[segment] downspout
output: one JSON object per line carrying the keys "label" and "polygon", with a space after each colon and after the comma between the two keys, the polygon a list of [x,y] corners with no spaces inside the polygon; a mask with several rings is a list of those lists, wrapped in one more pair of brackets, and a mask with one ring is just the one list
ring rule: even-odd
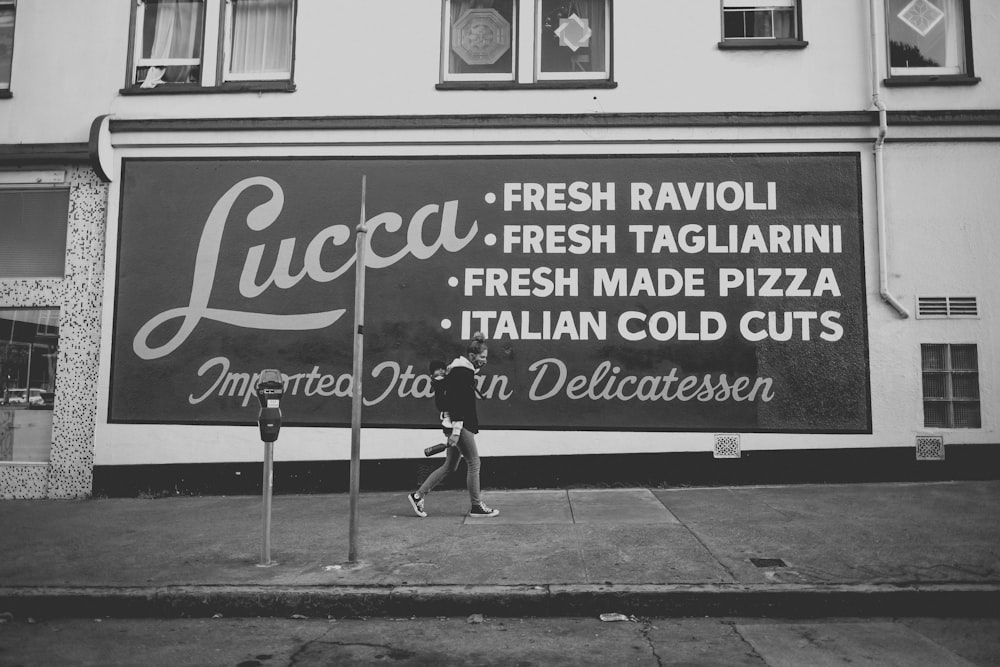
{"label": "downspout", "polygon": [[909,311],[889,292],[889,280],[885,201],[885,185],[884,146],[888,132],[887,111],[880,99],[880,87],[877,51],[878,39],[876,28],[876,4],[878,0],[869,0],[870,18],[870,43],[872,98],[873,104],[878,111],[879,127],[878,134],[873,146],[876,196],[876,222],[878,249],[879,292],[882,299],[894,309],[900,318],[909,318]]}

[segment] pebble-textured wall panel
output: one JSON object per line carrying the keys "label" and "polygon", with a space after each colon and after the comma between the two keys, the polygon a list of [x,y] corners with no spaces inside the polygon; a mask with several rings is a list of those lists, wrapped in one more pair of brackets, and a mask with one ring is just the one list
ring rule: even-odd
{"label": "pebble-textured wall panel", "polygon": [[101,182],[89,166],[71,166],[66,168],[66,180],[70,188],[66,269],[64,279],[0,280],[0,308],[60,308],[59,346],[53,419],[53,439],[49,465],[11,463],[0,465],[0,498],[75,498],[89,496],[92,488],[95,416],[96,412],[103,290],[104,256],[108,185]]}
{"label": "pebble-textured wall panel", "polygon": [[32,499],[45,498],[47,494],[49,465],[36,463],[13,464],[9,463],[0,463],[0,498],[7,499]]}

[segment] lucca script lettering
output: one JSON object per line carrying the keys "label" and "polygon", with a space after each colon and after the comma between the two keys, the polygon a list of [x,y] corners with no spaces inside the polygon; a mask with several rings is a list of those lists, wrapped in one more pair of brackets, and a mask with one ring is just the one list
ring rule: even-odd
{"label": "lucca script lettering", "polygon": [[[245,222],[249,230],[260,231],[266,229],[278,219],[284,204],[284,194],[279,184],[270,178],[257,176],[245,179],[236,184],[220,198],[211,211],[203,229],[197,251],[189,304],[159,313],[141,327],[132,344],[137,357],[147,360],[160,358],[170,354],[186,341],[203,318],[245,328],[272,330],[310,330],[328,327],[344,316],[345,308],[298,314],[280,314],[211,308],[207,303],[215,285],[216,272],[224,230],[235,202],[247,189],[262,186],[270,191],[269,199],[248,212]],[[403,227],[402,216],[394,212],[383,212],[367,220],[366,266],[373,269],[387,268],[410,255],[421,260],[431,258],[440,248],[454,253],[468,245],[477,233],[477,221],[472,223],[468,233],[461,237],[456,234],[458,200],[450,200],[443,205],[427,204],[413,214],[406,229],[405,244],[395,252],[383,257],[372,249],[372,238],[378,233],[398,233]],[[239,294],[253,300],[270,287],[285,290],[292,288],[305,278],[322,284],[336,280],[355,264],[356,252],[334,270],[324,267],[321,260],[323,252],[328,246],[343,246],[351,239],[351,230],[347,225],[335,224],[320,231],[305,247],[302,270],[292,275],[290,268],[299,238],[293,236],[282,240],[269,276],[260,283],[256,282],[267,245],[254,245],[247,252],[238,286]],[[177,319],[182,319],[177,332],[163,344],[154,347],[149,344],[150,337],[160,326]],[[438,213],[442,216],[438,239],[428,245],[423,239],[423,226],[430,217]]]}

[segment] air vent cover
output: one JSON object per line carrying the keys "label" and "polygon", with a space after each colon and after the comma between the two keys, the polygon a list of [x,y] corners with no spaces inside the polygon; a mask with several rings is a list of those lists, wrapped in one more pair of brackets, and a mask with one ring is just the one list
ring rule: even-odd
{"label": "air vent cover", "polygon": [[940,461],[945,459],[945,449],[943,437],[939,436],[916,436],[916,460],[936,460]]}
{"label": "air vent cover", "polygon": [[917,297],[917,318],[979,318],[977,297],[953,297]]}
{"label": "air vent cover", "polygon": [[741,458],[740,439],[739,434],[715,434],[714,439],[714,458]]}

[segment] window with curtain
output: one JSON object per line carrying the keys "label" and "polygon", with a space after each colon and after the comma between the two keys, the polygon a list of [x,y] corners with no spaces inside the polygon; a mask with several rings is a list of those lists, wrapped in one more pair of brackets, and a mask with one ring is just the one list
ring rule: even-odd
{"label": "window with curtain", "polygon": [[225,44],[227,65],[225,79],[230,80],[266,80],[291,79],[294,12],[293,0],[231,0],[227,3]]}
{"label": "window with curtain", "polygon": [[0,90],[9,90],[11,79],[16,2],[12,0],[0,0]]}
{"label": "window with curtain", "polygon": [[204,9],[203,0],[139,0],[136,22],[136,52],[134,82],[142,88],[154,88],[160,85],[175,83],[198,83],[200,79]]}
{"label": "window with curtain", "polygon": [[797,0],[773,0],[769,1],[753,0],[723,0],[723,40],[798,40]]}
{"label": "window with curtain", "polygon": [[[133,21],[135,28],[133,36],[130,85],[138,90],[181,85],[205,87],[221,86],[228,82],[290,82],[293,63],[296,0],[134,0]],[[218,22],[207,20],[219,16]]]}
{"label": "window with curtain", "polygon": [[[610,0],[445,0],[442,68],[444,81],[503,81],[519,83],[533,83],[546,80],[608,80],[610,71]],[[526,50],[519,48],[518,35],[533,35],[536,44]]]}
{"label": "window with curtain", "polygon": [[890,75],[959,75],[970,73],[966,63],[967,43],[967,0],[887,0],[887,27],[889,46]]}

